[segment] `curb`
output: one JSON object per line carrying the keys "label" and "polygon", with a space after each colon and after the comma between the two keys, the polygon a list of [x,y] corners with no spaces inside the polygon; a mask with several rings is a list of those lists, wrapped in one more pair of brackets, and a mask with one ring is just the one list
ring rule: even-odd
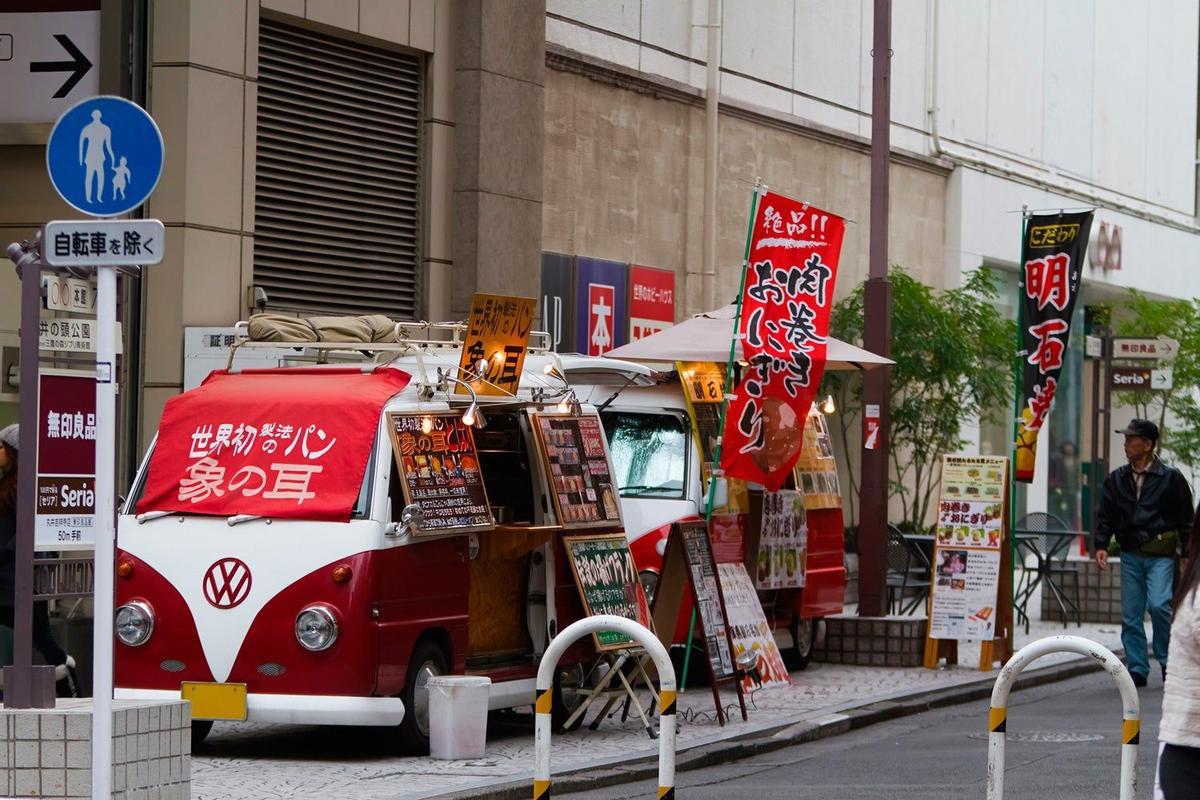
{"label": "curb", "polygon": [[[694,770],[742,759],[809,742],[830,738],[872,725],[936,709],[970,702],[990,697],[995,680],[995,675],[958,686],[915,693],[898,700],[881,701],[830,713],[825,719],[786,722],[772,728],[714,743],[693,746],[678,752],[676,772]],[[610,766],[578,769],[552,776],[554,794],[598,789],[657,777],[658,763],[656,754]],[[523,779],[428,796],[429,800],[526,800],[531,792],[531,779]],[[1095,663],[1082,657],[1063,664],[1025,671],[1015,682],[1014,689],[1030,688],[1068,679],[1096,671]]]}

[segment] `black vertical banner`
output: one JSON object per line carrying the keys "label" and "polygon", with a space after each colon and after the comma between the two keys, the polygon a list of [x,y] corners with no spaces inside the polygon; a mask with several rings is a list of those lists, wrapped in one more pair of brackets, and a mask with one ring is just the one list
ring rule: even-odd
{"label": "black vertical banner", "polygon": [[1016,445],[1016,480],[1024,482],[1032,481],[1036,457],[1037,437],[1051,410],[1066,352],[1072,315],[1079,291],[1081,271],[1085,260],[1093,213],[1089,212],[1033,215],[1027,220],[1022,247],[1020,294],[1022,335],[1022,400]]}

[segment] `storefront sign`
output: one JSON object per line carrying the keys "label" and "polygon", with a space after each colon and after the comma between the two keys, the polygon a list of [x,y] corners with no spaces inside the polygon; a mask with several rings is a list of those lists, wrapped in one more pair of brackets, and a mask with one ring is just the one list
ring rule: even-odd
{"label": "storefront sign", "polygon": [[630,266],[630,341],[635,341],[674,325],[674,303],[675,275],[673,271],[634,265]]}
{"label": "storefront sign", "polygon": [[44,551],[55,550],[91,549],[94,545],[95,499],[96,380],[93,373],[63,371],[43,371],[39,376],[39,424],[37,457],[38,467],[35,527],[35,549]]}
{"label": "storefront sign", "polygon": [[589,356],[599,356],[626,343],[628,327],[628,266],[622,263],[579,257],[576,266],[576,316],[577,324],[576,347]]}
{"label": "storefront sign", "polygon": [[805,584],[808,530],[804,499],[798,491],[785,489],[774,492],[763,492],[762,519],[757,558],[756,589],[763,590],[794,588],[802,588]]}
{"label": "storefront sign", "polygon": [[[563,541],[587,616],[610,614],[629,619],[653,630],[649,606],[638,577],[637,569],[624,534],[564,537]],[[628,637],[612,631],[601,631],[593,634],[598,651],[633,647],[633,641]]]}
{"label": "storefront sign", "polygon": [[967,639],[988,641],[994,638],[1002,549],[1006,544],[1004,519],[1007,490],[1008,459],[1001,457],[945,456],[943,463],[933,564],[932,607],[929,626],[929,639]]}
{"label": "storefront sign", "polygon": [[1113,339],[1113,357],[1119,359],[1140,359],[1173,360],[1179,352],[1179,341],[1166,337],[1158,338],[1119,338]]}
{"label": "storefront sign", "polygon": [[459,414],[393,414],[387,415],[397,467],[402,477],[406,504],[417,504],[421,509],[424,518],[416,534],[492,529],[494,525],[471,428],[464,424]]}
{"label": "storefront sign", "polygon": [[876,450],[879,446],[879,434],[881,430],[881,421],[880,406],[876,404],[865,404],[864,413],[863,450]]}
{"label": "storefront sign", "polygon": [[[762,608],[757,592],[744,565],[720,563],[717,568],[725,604],[726,614],[734,650],[735,663],[746,652],[757,653],[757,667],[763,686],[790,686],[790,677]],[[748,692],[756,688],[748,675],[743,681],[743,689]]]}
{"label": "storefront sign", "polygon": [[563,353],[579,352],[576,344],[575,315],[576,305],[574,292],[575,274],[573,258],[568,255],[543,251],[542,258],[540,317],[540,329],[550,333],[552,351]]}
{"label": "storefront sign", "polygon": [[1122,391],[1147,391],[1156,390],[1161,391],[1173,388],[1173,368],[1164,368],[1158,369],[1131,367],[1115,367],[1111,369],[1110,378],[1111,387],[1115,390]]}
{"label": "storefront sign", "polygon": [[749,365],[727,412],[721,465],[727,474],[763,484],[768,490],[781,488],[801,451],[805,421],[824,371],[830,312],[846,221],[823,210],[769,192],[759,196],[749,242],[749,256],[739,326],[744,356]]}
{"label": "storefront sign", "polygon": [[599,417],[595,415],[578,416],[545,413],[533,415],[542,453],[548,467],[555,508],[559,523],[567,528],[605,527],[621,524],[620,510],[615,483],[610,469],[606,441]]}
{"label": "storefront sign", "polygon": [[356,368],[329,367],[318,370],[305,369],[236,373],[213,372],[199,388],[169,399],[164,410],[143,496],[136,512],[166,511],[223,516],[250,515],[270,518],[344,522],[350,519],[358,499],[384,402],[407,386],[409,375],[388,367],[367,374]]}
{"label": "storefront sign", "polygon": [[1021,282],[1023,363],[1022,404],[1016,446],[1016,481],[1032,482],[1036,457],[1037,438],[1053,404],[1068,344],[1072,314],[1078,295],[1080,276],[1092,221],[1092,212],[1066,214],[1034,215],[1027,220],[1022,248],[1022,271]]}
{"label": "storefront sign", "polygon": [[[461,378],[468,381],[477,395],[516,396],[533,322],[536,300],[529,298],[475,294],[459,366]],[[469,393],[466,387],[456,384],[456,393],[463,394]],[[480,380],[471,380],[476,375]]]}

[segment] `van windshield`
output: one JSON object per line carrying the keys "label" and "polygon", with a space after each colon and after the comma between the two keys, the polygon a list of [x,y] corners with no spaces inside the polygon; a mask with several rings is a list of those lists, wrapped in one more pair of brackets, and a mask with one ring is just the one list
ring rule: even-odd
{"label": "van windshield", "polygon": [[601,416],[609,442],[611,456],[621,496],[669,499],[684,499],[686,495],[686,478],[688,443],[687,428],[681,415],[669,413],[645,413],[626,411],[604,411]]}

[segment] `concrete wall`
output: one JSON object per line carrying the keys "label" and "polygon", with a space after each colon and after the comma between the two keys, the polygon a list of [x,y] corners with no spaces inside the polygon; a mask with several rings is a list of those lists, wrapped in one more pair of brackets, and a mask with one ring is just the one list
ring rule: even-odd
{"label": "concrete wall", "polygon": [[[672,98],[648,92],[651,76],[616,76],[577,60],[567,68],[549,69],[546,80],[544,199],[542,245],[545,250],[674,269],[683,302],[675,304],[678,319],[699,310],[699,277],[687,282],[688,269],[698,272],[702,259],[704,110],[683,92]],[[732,301],[737,292],[752,190],[757,176],[769,180],[770,188],[856,220],[847,229],[838,278],[838,298],[845,296],[866,277],[869,228],[869,156],[860,140],[816,137],[798,121],[737,108],[720,117],[718,212],[719,247],[716,295],[719,303]],[[911,158],[892,166],[890,258],[929,284],[940,287],[943,281],[946,169]]]}

